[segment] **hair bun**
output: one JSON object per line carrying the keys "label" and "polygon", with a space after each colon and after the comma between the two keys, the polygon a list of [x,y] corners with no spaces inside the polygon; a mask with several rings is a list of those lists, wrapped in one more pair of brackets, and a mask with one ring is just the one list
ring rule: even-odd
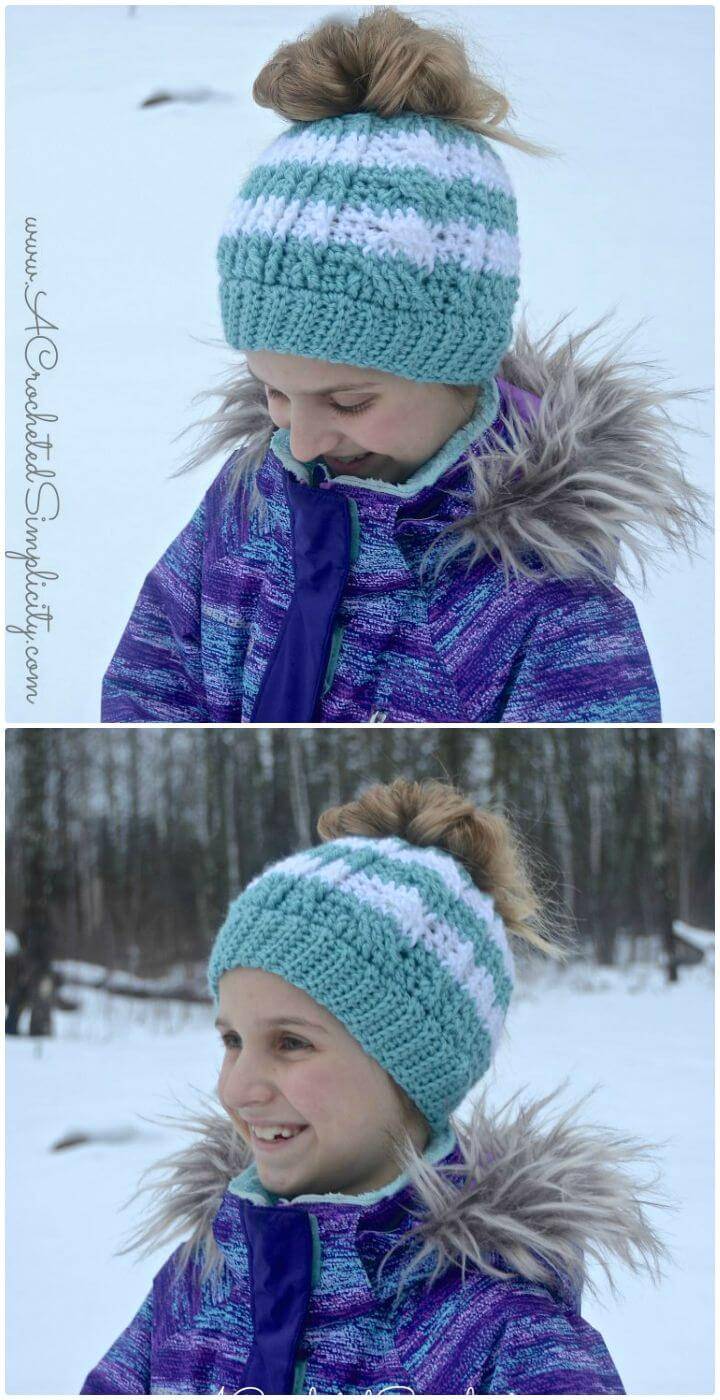
{"label": "hair bun", "polygon": [[562,956],[560,943],[550,943],[540,932],[540,901],[529,876],[519,841],[503,816],[478,807],[451,784],[433,780],[422,783],[399,778],[388,784],[378,784],[368,788],[354,801],[326,810],[319,818],[317,831],[324,841],[352,835],[375,837],[397,836],[416,846],[433,846],[444,850],[465,866],[478,888],[490,894],[509,931],[553,955]]}
{"label": "hair bun", "polygon": [[547,150],[498,128],[512,110],[509,100],[473,70],[463,40],[444,28],[419,26],[406,12],[380,5],[352,22],[342,12],[325,17],[319,24],[294,41],[282,44],[259,72],[251,92],[257,105],[273,110],[289,121],[302,122],[370,110],[386,118],[406,111],[450,120],[534,154],[548,154]]}

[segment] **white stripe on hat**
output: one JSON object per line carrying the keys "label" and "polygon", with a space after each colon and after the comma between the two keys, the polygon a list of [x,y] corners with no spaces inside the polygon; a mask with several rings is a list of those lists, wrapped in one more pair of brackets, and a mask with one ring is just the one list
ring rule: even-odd
{"label": "white stripe on hat", "polygon": [[464,270],[477,273],[490,272],[509,277],[519,275],[520,258],[518,237],[501,229],[489,231],[481,224],[474,224],[464,218],[429,222],[414,210],[376,210],[367,205],[358,208],[334,205],[322,200],[286,200],[283,196],[262,194],[253,199],[235,198],[223,230],[223,236],[266,234],[273,239],[309,239],[318,247],[353,245],[366,254],[394,256],[401,252],[416,266],[432,271],[436,264],[457,263]]}
{"label": "white stripe on hat", "polygon": [[451,894],[465,902],[476,915],[484,921],[502,956],[504,968],[511,981],[515,982],[515,965],[503,920],[497,912],[492,897],[479,889],[461,869],[454,858],[433,848],[414,846],[395,837],[379,838],[357,837],[337,838],[334,844],[369,845],[378,847],[393,860],[402,864],[415,865],[431,870],[439,876]]}
{"label": "white stripe on hat", "polygon": [[437,178],[449,181],[468,178],[474,186],[482,184],[513,197],[513,188],[507,171],[491,148],[460,137],[450,142],[439,141],[429,129],[418,131],[401,131],[379,130],[372,133],[348,132],[338,136],[325,136],[306,129],[295,135],[283,133],[266,148],[254,164],[274,166],[294,161],[311,166],[347,165],[361,169],[381,168],[387,170],[421,169]]}

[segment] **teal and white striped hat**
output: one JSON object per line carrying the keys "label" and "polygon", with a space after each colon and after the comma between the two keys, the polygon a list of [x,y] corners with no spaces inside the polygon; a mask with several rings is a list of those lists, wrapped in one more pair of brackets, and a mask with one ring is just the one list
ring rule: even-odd
{"label": "teal and white striped hat", "polygon": [[412,380],[474,385],[493,377],[511,340],[513,313],[520,285],[516,203],[508,173],[492,145],[473,130],[447,119],[408,112],[388,117],[369,111],[292,124],[262,154],[246,178],[232,206],[218,246],[221,309],[226,340],[238,350],[264,349],[378,369]]}
{"label": "teal and white striped hat", "polygon": [[446,1126],[449,1116],[490,1065],[502,1029],[514,982],[514,964],[505,929],[489,895],[480,891],[462,865],[442,849],[416,846],[398,838],[347,837],[337,839],[277,862],[250,883],[232,903],[211,952],[207,979],[216,1000],[221,975],[234,967],[257,968],[277,974],[327,1008],[416,1103],[435,1131]]}

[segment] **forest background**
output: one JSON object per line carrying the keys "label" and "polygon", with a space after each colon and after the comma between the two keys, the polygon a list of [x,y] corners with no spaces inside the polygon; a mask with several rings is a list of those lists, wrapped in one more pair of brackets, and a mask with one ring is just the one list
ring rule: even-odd
{"label": "forest background", "polygon": [[353,798],[366,784],[399,776],[450,779],[481,803],[504,811],[526,842],[540,886],[576,939],[576,955],[605,965],[665,957],[671,977],[675,921],[713,928],[713,733],[709,730],[536,730],[306,729],[210,730],[13,730],[7,738],[7,924],[39,965],[56,958],[82,960],[150,979],[174,972],[191,980],[232,897],[269,862],[317,841],[316,820],[324,807]]}

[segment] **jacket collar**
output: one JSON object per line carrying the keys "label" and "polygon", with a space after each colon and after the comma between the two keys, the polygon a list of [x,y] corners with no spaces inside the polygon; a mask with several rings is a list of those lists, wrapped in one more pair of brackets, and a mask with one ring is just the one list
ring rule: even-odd
{"label": "jacket collar", "polygon": [[[299,1195],[289,1199],[267,1190],[262,1184],[253,1158],[243,1170],[229,1182],[227,1189],[234,1195],[247,1199],[260,1206],[310,1207],[323,1211],[329,1207],[348,1216],[355,1214],[372,1214],[372,1209],[379,1204],[384,1207],[388,1201],[406,1190],[411,1184],[408,1172],[404,1171],[384,1186],[370,1192],[352,1195],[333,1193]],[[421,1155],[424,1161],[431,1165],[450,1158],[458,1146],[456,1133],[450,1124],[442,1131],[434,1134]]]}
{"label": "jacket collar", "polygon": [[469,421],[457,430],[405,483],[390,483],[371,478],[361,479],[350,475],[332,474],[321,456],[306,464],[299,462],[290,451],[290,435],[287,429],[277,429],[270,440],[270,449],[285,470],[303,484],[344,489],[350,488],[353,494],[370,492],[397,505],[418,496],[426,488],[434,486],[440,477],[457,465],[471,445],[479,443],[483,435],[498,419],[500,411],[500,388],[497,380],[491,377],[481,388],[475,409]]}
{"label": "jacket collar", "polygon": [[[377,1190],[352,1196],[334,1192],[299,1195],[288,1200],[264,1189],[252,1161],[228,1186],[212,1226],[214,1240],[230,1273],[244,1281],[251,1260],[265,1259],[264,1278],[273,1249],[286,1264],[295,1259],[297,1277],[310,1275],[310,1264],[297,1268],[297,1261],[310,1252],[303,1245],[303,1234],[308,1231],[319,1247],[312,1251],[312,1283],[307,1305],[308,1324],[320,1325],[372,1311],[382,1297],[398,1303],[403,1291],[397,1286],[404,1255],[398,1253],[403,1234],[410,1224],[414,1194],[407,1171]],[[450,1128],[434,1136],[421,1158],[430,1167],[455,1164],[462,1158],[454,1131]],[[391,1255],[394,1266],[388,1271],[380,1267]],[[253,1288],[262,1287],[262,1280],[255,1279]]]}
{"label": "jacket collar", "polygon": [[[559,1090],[515,1107],[517,1094],[497,1111],[490,1111],[483,1091],[465,1122],[450,1118],[457,1145],[443,1159],[444,1141],[431,1144],[423,1157],[408,1140],[400,1161],[405,1170],[374,1200],[293,1200],[280,1205],[279,1209],[310,1211],[338,1241],[343,1234],[354,1242],[359,1231],[388,1232],[397,1245],[398,1224],[410,1214],[416,1223],[402,1233],[402,1254],[407,1263],[400,1280],[431,1271],[433,1279],[452,1266],[464,1272],[469,1265],[496,1278],[518,1277],[544,1285],[577,1305],[583,1285],[598,1291],[586,1268],[587,1255],[600,1264],[613,1287],[612,1260],[658,1279],[666,1249],[643,1207],[668,1205],[662,1196],[652,1196],[657,1177],[637,1180],[634,1173],[645,1161],[653,1162],[654,1148],[625,1135],[584,1121],[575,1115],[586,1099],[562,1112],[554,1102]],[[213,1225],[222,1209],[219,1230],[244,1209],[269,1209],[267,1203],[253,1202],[251,1152],[226,1115],[204,1106],[197,1113],[169,1120],[193,1135],[194,1142],[152,1168],[150,1181],[140,1190],[151,1194],[154,1205],[124,1247],[149,1253],[180,1233],[186,1237],[181,1260],[201,1250],[207,1272],[223,1266]],[[544,1122],[544,1111],[552,1104],[552,1122]],[[230,1231],[224,1248],[232,1250]]]}

